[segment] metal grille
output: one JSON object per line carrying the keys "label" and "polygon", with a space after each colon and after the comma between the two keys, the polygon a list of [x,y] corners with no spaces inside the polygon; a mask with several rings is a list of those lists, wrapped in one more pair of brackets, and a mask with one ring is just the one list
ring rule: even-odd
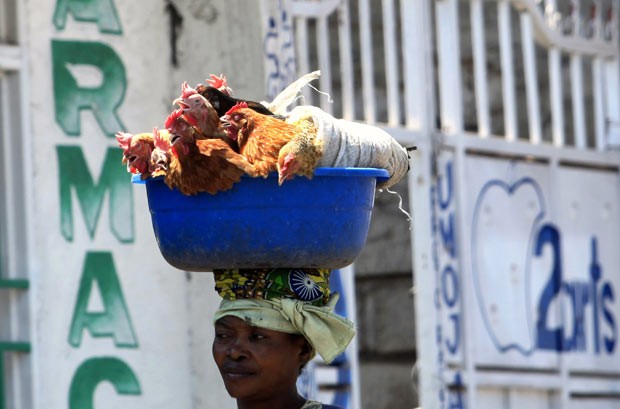
{"label": "metal grille", "polygon": [[10,408],[23,409],[31,408],[33,399],[31,394],[29,326],[28,277],[29,267],[27,237],[27,185],[23,171],[26,167],[27,156],[24,151],[25,143],[23,124],[22,73],[24,68],[19,39],[17,1],[0,0],[0,190],[2,194],[0,198],[0,409]]}
{"label": "metal grille", "polygon": [[[578,204],[587,201],[588,194],[579,197],[566,174],[593,171],[599,178],[588,187],[617,186],[620,157],[620,52],[618,33],[620,3],[615,0],[334,0],[330,1],[292,0],[295,25],[298,74],[320,69],[322,73],[319,89],[330,94],[334,102],[310,92],[307,100],[340,117],[381,125],[402,142],[419,145],[407,183],[414,222],[411,238],[416,294],[416,322],[418,362],[422,369],[420,386],[422,407],[521,407],[525,405],[542,408],[601,407],[617,399],[618,372],[614,371],[608,378],[570,373],[568,360],[560,354],[551,356],[559,361],[548,373],[529,367],[515,371],[508,361],[500,368],[479,366],[476,360],[490,351],[476,351],[472,322],[477,312],[473,294],[465,282],[470,279],[468,259],[447,259],[446,264],[456,269],[453,288],[439,280],[437,253],[448,236],[437,224],[440,215],[457,225],[448,244],[467,254],[469,212],[464,208],[475,185],[465,175],[483,175],[475,166],[490,162],[545,169],[552,182],[546,192],[549,198],[575,195],[571,200]],[[441,308],[437,307],[439,290],[447,289],[448,299]],[[614,208],[616,190],[609,188],[608,208]],[[445,342],[459,339],[459,347],[451,351]],[[588,386],[577,386],[580,376]]]}
{"label": "metal grille", "polygon": [[481,0],[395,1],[350,0],[346,1],[293,1],[299,73],[321,68],[320,90],[332,95],[333,104],[323,97],[317,102],[315,94],[306,94],[309,101],[338,116],[386,126],[417,131],[437,129],[450,134],[465,132],[483,137],[497,137],[510,141],[522,141],[600,150],[620,144],[620,105],[618,95],[607,90],[617,88],[620,77],[618,66],[618,3],[610,0],[563,0],[559,1],[511,0],[485,1]]}

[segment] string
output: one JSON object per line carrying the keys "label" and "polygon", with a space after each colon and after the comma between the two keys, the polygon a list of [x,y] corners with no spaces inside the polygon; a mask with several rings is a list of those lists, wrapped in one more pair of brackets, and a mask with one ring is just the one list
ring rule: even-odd
{"label": "string", "polygon": [[[398,192],[389,190],[389,188],[379,189],[383,191],[396,195],[399,199],[399,203],[398,206],[399,210],[407,216],[407,221],[410,222],[412,221],[412,216],[403,208],[402,203],[403,205],[403,200],[401,196]],[[408,229],[411,230],[411,224]]]}
{"label": "string", "polygon": [[307,85],[311,88],[313,89],[320,94],[324,95],[327,97],[328,101],[328,103],[334,103],[334,102],[329,93],[322,91],[319,90],[311,84],[308,83]]}

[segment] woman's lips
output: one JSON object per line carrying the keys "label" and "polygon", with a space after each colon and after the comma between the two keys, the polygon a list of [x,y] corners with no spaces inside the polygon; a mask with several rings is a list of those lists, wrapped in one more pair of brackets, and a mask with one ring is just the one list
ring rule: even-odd
{"label": "woman's lips", "polygon": [[252,369],[237,365],[225,365],[222,369],[222,373],[226,376],[233,379],[238,378],[254,375],[256,373]]}

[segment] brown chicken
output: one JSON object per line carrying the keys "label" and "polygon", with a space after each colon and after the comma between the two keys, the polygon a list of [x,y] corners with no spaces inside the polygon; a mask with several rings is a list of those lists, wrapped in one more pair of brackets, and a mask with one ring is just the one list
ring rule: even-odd
{"label": "brown chicken", "polygon": [[297,174],[311,177],[316,167],[325,167],[344,168],[348,167],[385,169],[388,173],[389,178],[376,181],[378,189],[387,189],[399,181],[409,170],[410,148],[405,148],[386,131],[378,127],[358,122],[335,118],[330,114],[315,106],[297,106],[287,115],[287,122],[300,127],[308,126],[311,130],[307,133],[301,133],[280,151],[278,164],[280,184]]}
{"label": "brown chicken", "polygon": [[211,103],[203,96],[199,94],[197,90],[191,87],[185,81],[182,85],[182,92],[181,96],[173,101],[173,104],[179,105],[183,111],[185,119],[201,133],[204,138],[218,138],[223,139],[227,138],[227,133],[223,128],[219,118],[220,116]]}
{"label": "brown chicken", "polygon": [[[153,133],[145,133],[133,134],[125,132],[117,132],[116,137],[118,144],[123,150],[123,154],[122,163],[127,165],[128,172],[141,175],[141,179],[145,179],[149,177],[153,169],[151,165],[150,160],[154,146],[154,138]],[[167,131],[160,132],[161,138],[167,139],[169,135]]]}
{"label": "brown chicken", "polygon": [[186,195],[192,195],[202,192],[213,194],[230,189],[248,169],[252,173],[252,166],[244,157],[233,151],[227,143],[220,139],[197,139],[195,130],[183,117],[180,109],[170,115],[166,122],[166,127],[170,133],[170,159],[164,181],[169,188],[176,188]]}
{"label": "brown chicken", "polygon": [[293,179],[297,175],[304,176],[311,180],[316,167],[323,154],[323,141],[316,137],[316,131],[312,129],[314,127],[308,122],[304,121],[298,125],[308,128],[305,131],[298,134],[280,150],[277,163],[278,179],[279,186],[286,181]]}
{"label": "brown chicken", "polygon": [[171,153],[170,152],[170,138],[161,136],[165,134],[169,134],[167,130],[158,131],[155,127],[153,132],[154,138],[154,148],[151,154],[150,162],[151,170],[151,177],[165,176],[169,166]]}
{"label": "brown chicken", "polygon": [[238,143],[240,153],[254,166],[254,176],[266,177],[270,173],[276,171],[279,151],[285,145],[301,132],[305,132],[305,127],[290,124],[271,116],[261,114],[247,107],[247,104],[242,102],[237,104],[224,115],[221,120],[230,138]]}

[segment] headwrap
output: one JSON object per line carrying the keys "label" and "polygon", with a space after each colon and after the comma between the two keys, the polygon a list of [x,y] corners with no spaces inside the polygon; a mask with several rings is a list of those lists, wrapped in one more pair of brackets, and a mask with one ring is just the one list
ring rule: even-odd
{"label": "headwrap", "polygon": [[263,269],[246,269],[214,270],[214,276],[216,284],[215,289],[223,299],[228,300],[255,298],[271,300],[279,298],[292,298],[320,306],[325,304],[329,298],[330,291],[329,286],[329,279],[330,269],[317,269],[265,268]]}
{"label": "headwrap", "polygon": [[265,269],[261,270],[215,270],[216,289],[223,299],[214,316],[214,322],[225,316],[234,316],[244,320],[250,325],[288,333],[303,335],[319,355],[328,363],[332,361],[345,350],[355,334],[355,328],[351,321],[332,312],[340,296],[336,293],[329,295],[328,279],[330,270],[304,269]]}

